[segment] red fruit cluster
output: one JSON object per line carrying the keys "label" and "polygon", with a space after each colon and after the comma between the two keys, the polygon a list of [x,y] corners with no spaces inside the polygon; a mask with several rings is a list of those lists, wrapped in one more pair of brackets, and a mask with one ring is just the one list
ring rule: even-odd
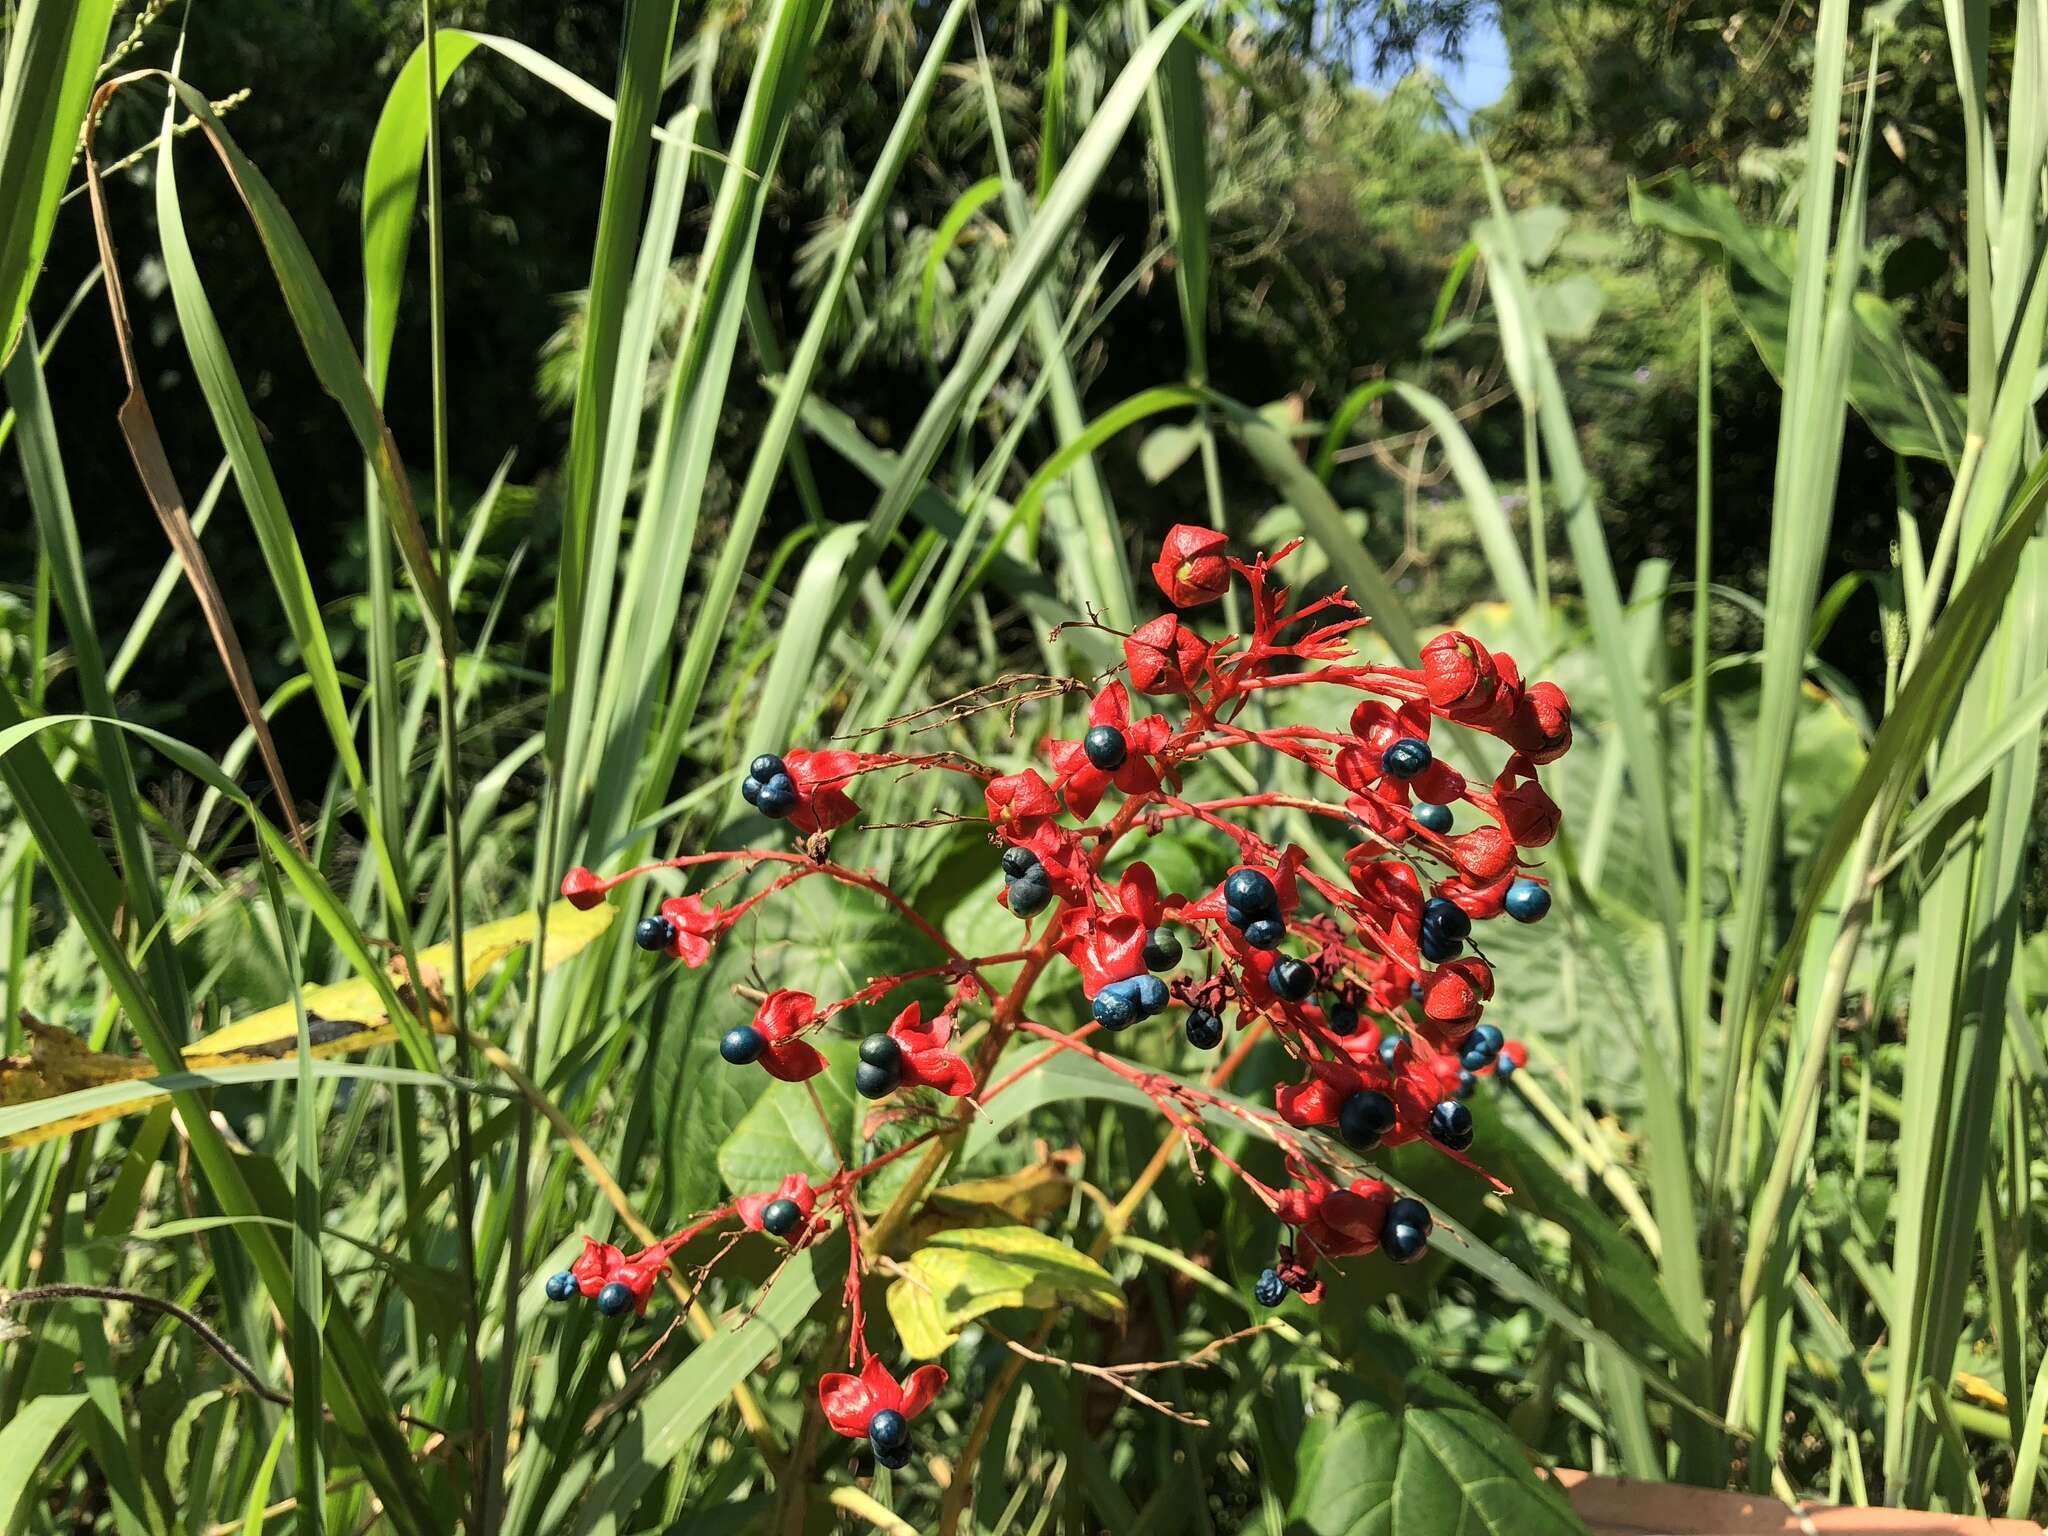
{"label": "red fruit cluster", "polygon": [[[1018,1033],[1087,1057],[1141,1089],[1198,1151],[1227,1164],[1292,1234],[1259,1291],[1320,1297],[1320,1264],[1375,1252],[1411,1259],[1428,1233],[1427,1210],[1360,1166],[1359,1153],[1429,1139],[1469,1167],[1473,1079],[1521,1069],[1528,1052],[1482,1021],[1496,981],[1473,926],[1505,915],[1533,922],[1550,902],[1527,860],[1554,838],[1560,817],[1538,774],[1571,746],[1571,706],[1555,684],[1525,681],[1514,659],[1456,631],[1431,639],[1413,667],[1359,660],[1351,642],[1368,620],[1342,591],[1298,602],[1275,573],[1295,545],[1246,562],[1213,530],[1179,525],[1167,535],[1152,574],[1176,609],[1198,608],[1243,582],[1251,620],[1248,634],[1203,634],[1181,613],[1164,613],[1124,636],[1121,674],[1098,687],[1076,732],[1044,740],[1041,764],[1005,773],[957,757],[788,750],[754,771],[783,767],[796,789],[797,850],[695,854],[604,879],[578,868],[563,879],[563,895],[583,907],[650,870],[772,872],[766,887],[723,910],[694,893],[667,897],[646,945],[695,965],[759,903],[803,879],[828,878],[881,898],[946,957],[939,965],[881,978],[832,1003],[788,988],[759,995],[751,1020],[726,1036],[725,1055],[793,1083],[829,1069],[810,1038],[918,980],[944,979],[955,995],[931,1021],[914,1001],[862,1039],[862,1093],[901,1101],[885,1114],[933,1123],[883,1156],[814,1187],[800,1176],[698,1220],[690,1235],[726,1217],[800,1244],[840,1221],[858,1228],[856,1185],[908,1153],[941,1158],[963,1119],[1022,1075],[1000,1075],[1002,1049]],[[1026,923],[1019,948],[997,955],[964,955],[880,879],[832,860],[825,834],[856,819],[859,778],[880,771],[961,773],[976,780],[991,839],[1003,849],[1000,900]],[[850,1358],[860,1373],[826,1376],[819,1407],[839,1434],[872,1437],[884,1465],[897,1465],[903,1427],[945,1379],[929,1366],[899,1384],[869,1348],[860,1300],[869,1254],[849,1243]],[[1209,1049],[1233,1022],[1239,1041],[1206,1086],[1133,1067],[1104,1046],[1115,1033],[1170,1007],[1185,1008],[1189,1042]],[[1126,846],[1183,822],[1213,842],[1212,885],[1173,893]],[[1213,1091],[1258,1040],[1269,1039],[1294,1062],[1269,1111]],[[1235,1117],[1284,1149],[1288,1182],[1273,1189],[1241,1167],[1202,1130],[1216,1116]],[[1359,694],[1344,732],[1282,720],[1281,693],[1311,686]],[[1293,764],[1294,788],[1243,791],[1208,768],[1208,757],[1246,751]],[[1268,840],[1278,811],[1322,819],[1341,835],[1321,867],[1301,845]],[[579,1288],[640,1271],[595,1243],[575,1271]],[[1076,1029],[1041,1022],[1059,966],[1071,967]],[[987,1032],[972,1061],[951,1048],[960,1014],[986,1005]],[[1467,769],[1484,737],[1507,749],[1491,777]],[[1010,988],[991,987],[983,969],[1014,966]]]}

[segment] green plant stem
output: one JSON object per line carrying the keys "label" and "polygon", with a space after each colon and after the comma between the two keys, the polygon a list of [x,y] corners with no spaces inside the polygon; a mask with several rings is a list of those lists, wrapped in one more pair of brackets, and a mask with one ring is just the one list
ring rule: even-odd
{"label": "green plant stem", "polygon": [[[481,1307],[475,1234],[476,1188],[472,1123],[466,1094],[447,1095],[455,1142],[456,1217],[464,1275],[465,1346],[472,1453],[471,1530],[481,1533],[494,1529],[495,1465],[505,1425],[487,1410],[481,1354]],[[442,588],[448,589],[453,558],[448,487],[445,279],[443,225],[445,208],[440,165],[439,85],[433,0],[422,0],[427,126],[425,145],[429,253],[434,525]],[[453,629],[437,631],[440,734],[438,748],[443,788],[452,986],[447,995],[457,1074],[470,1079],[475,1073],[465,1024],[467,992],[463,907],[465,865],[462,842],[453,651]]]}

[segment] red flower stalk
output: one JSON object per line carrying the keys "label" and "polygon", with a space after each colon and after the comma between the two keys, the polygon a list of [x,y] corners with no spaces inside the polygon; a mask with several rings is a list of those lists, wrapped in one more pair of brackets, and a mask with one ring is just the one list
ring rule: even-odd
{"label": "red flower stalk", "polygon": [[[1295,545],[1240,561],[1218,531],[1181,524],[1168,533],[1152,572],[1173,605],[1196,609],[1242,579],[1249,591],[1249,633],[1207,640],[1187,615],[1163,613],[1124,636],[1121,675],[1098,680],[1082,739],[1045,742],[1050,768],[1002,773],[950,751],[914,756],[796,749],[755,759],[743,793],[758,811],[806,835],[799,850],[689,854],[655,869],[728,862],[738,879],[772,864],[772,876],[722,909],[698,894],[669,898],[633,938],[694,967],[760,904],[800,880],[824,876],[886,903],[938,953],[894,975],[866,976],[830,1002],[782,987],[719,1043],[724,1060],[801,1083],[829,1065],[805,1036],[921,982],[950,985],[953,999],[929,1020],[915,999],[861,1046],[855,1087],[872,1100],[907,1086],[991,1100],[1056,1051],[1074,1052],[1141,1092],[1200,1158],[1226,1166],[1294,1232],[1253,1292],[1264,1305],[1320,1297],[1319,1262],[1378,1250],[1403,1263],[1425,1251],[1428,1211],[1357,1168],[1356,1156],[1429,1138],[1466,1167],[1477,1128],[1462,1103],[1474,1075],[1508,1076],[1529,1058],[1522,1043],[1475,1032],[1496,984],[1473,925],[1501,917],[1539,922],[1550,904],[1541,882],[1521,875],[1523,854],[1553,841],[1561,815],[1538,773],[1572,744],[1571,705],[1554,683],[1525,683],[1514,658],[1455,630],[1428,641],[1415,669],[1357,661],[1351,640],[1367,619],[1342,590],[1297,600],[1275,573]],[[1003,865],[989,895],[1024,919],[1049,913],[1049,927],[990,954],[971,954],[879,876],[833,861],[826,835],[856,819],[855,780],[881,772],[953,771],[980,780],[987,828]],[[641,1310],[671,1251],[712,1222],[731,1218],[800,1246],[824,1229],[831,1204],[858,1228],[863,1179],[967,1122],[963,1108],[815,1186],[796,1172],[633,1256],[590,1239],[572,1270],[547,1281],[550,1298],[604,1294],[599,1311]],[[825,1375],[818,1400],[837,1434],[872,1439],[879,1464],[899,1466],[909,1456],[907,1426],[947,1381],[943,1368],[924,1365],[900,1384],[868,1346],[861,1292],[872,1276],[863,1243],[849,1242],[844,1297],[857,1372]],[[1218,1050],[1231,1028],[1269,1032],[1296,1064],[1262,1108],[1191,1080],[1105,1052],[1115,1035],[1167,1010],[1183,1010],[1187,1051]],[[1208,755],[1249,748],[1289,757],[1327,786],[1281,791],[1239,781],[1217,799],[1198,786]],[[1188,896],[1169,892],[1127,843],[1172,827],[1211,844]],[[1345,879],[1330,880],[1250,813],[1286,814],[1346,827]],[[985,1061],[1022,1034],[1048,1048],[983,1084],[951,1044],[965,1009],[987,999]],[[1222,1113],[1285,1151],[1292,1187],[1275,1191],[1247,1172],[1201,1123]],[[1508,756],[1493,778],[1468,778],[1437,751],[1447,726],[1493,738]],[[1309,685],[1349,690],[1353,707],[1284,715],[1280,692]],[[578,867],[563,878],[563,897],[586,909],[640,870],[605,878]],[[952,704],[963,715],[1001,706],[1009,678]],[[1130,691],[1179,699],[1174,713],[1133,718]],[[1047,1023],[1085,1010],[1100,1036]],[[987,976],[1010,965],[1018,979],[997,999]],[[1034,685],[1021,698],[1064,692]]]}

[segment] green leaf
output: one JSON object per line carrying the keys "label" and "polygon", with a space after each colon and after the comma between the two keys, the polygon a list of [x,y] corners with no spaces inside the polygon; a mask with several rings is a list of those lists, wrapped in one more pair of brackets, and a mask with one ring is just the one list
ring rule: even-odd
{"label": "green leaf", "polygon": [[46,251],[88,107],[114,7],[113,0],[25,0],[9,18],[4,86],[0,86],[0,207],[8,214],[0,229],[0,361],[12,352]]}
{"label": "green leaf", "polygon": [[1604,307],[1605,297],[1597,281],[1586,274],[1575,274],[1556,281],[1535,286],[1533,292],[1537,317],[1549,335],[1581,342],[1591,335]]}
{"label": "green leaf", "polygon": [[891,1285],[887,1299],[907,1351],[924,1358],[936,1357],[955,1340],[960,1329],[977,1317],[1002,1308],[1047,1309],[1067,1302],[1099,1317],[1118,1318],[1126,1311],[1122,1289],[1099,1264],[1061,1240],[1027,1226],[956,1229],[938,1234],[905,1263],[906,1274]]}
{"label": "green leaf", "polygon": [[[1720,262],[1735,308],[1766,366],[1782,380],[1787,372],[1792,286],[1791,231],[1749,227],[1725,190],[1699,184],[1682,170],[1656,184],[1663,196],[1632,188],[1631,211],[1638,224],[1670,234]],[[1965,433],[1964,407],[1933,364],[1906,342],[1896,310],[1879,295],[1859,291],[1852,302],[1855,325],[1848,386],[1849,403],[1887,446],[1904,455],[1953,461],[1962,449]]]}
{"label": "green leaf", "polygon": [[1410,1378],[1399,1410],[1363,1403],[1350,1406],[1330,1429],[1311,1436],[1304,1450],[1289,1526],[1319,1536],[1394,1536],[1417,1532],[1507,1536],[1584,1536],[1585,1528],[1555,1486],[1538,1482],[1519,1444],[1500,1421],[1432,1377]]}
{"label": "green leaf", "polygon": [[88,1398],[82,1393],[37,1397],[20,1407],[0,1431],[0,1527],[11,1528],[14,1513],[31,1478],[45,1465],[45,1458],[53,1444]]}
{"label": "green leaf", "polygon": [[831,1063],[826,1071],[803,1083],[775,1082],[747,1112],[719,1148],[716,1157],[718,1171],[732,1194],[741,1195],[772,1189],[790,1172],[801,1173],[815,1181],[835,1174],[851,1154],[860,1109],[851,1088],[856,1046],[845,1039],[812,1039]]}

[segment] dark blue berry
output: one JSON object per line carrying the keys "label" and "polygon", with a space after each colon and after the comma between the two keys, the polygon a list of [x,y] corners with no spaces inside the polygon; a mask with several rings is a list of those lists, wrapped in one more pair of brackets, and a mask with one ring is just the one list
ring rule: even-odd
{"label": "dark blue berry", "polygon": [[764,784],[775,777],[787,775],[787,766],[780,756],[773,754],[763,754],[753,759],[749,768],[749,776]]}
{"label": "dark blue berry", "polygon": [[907,1419],[898,1411],[885,1409],[876,1413],[870,1420],[868,1426],[868,1437],[877,1452],[891,1453],[907,1449],[910,1443],[910,1428]]}
{"label": "dark blue berry", "polygon": [[1381,762],[1383,773],[1398,779],[1411,779],[1423,773],[1431,766],[1433,755],[1427,743],[1418,738],[1408,737],[1397,740],[1385,749]]}
{"label": "dark blue berry", "polygon": [[1551,908],[1551,897],[1547,888],[1531,880],[1518,878],[1510,886],[1504,898],[1504,909],[1511,918],[1523,923],[1533,923],[1541,920]]}
{"label": "dark blue berry", "polygon": [[1038,856],[1028,848],[1014,845],[1006,848],[1001,857],[1002,868],[1006,876],[1013,880],[1024,877],[1041,866]]}
{"label": "dark blue berry", "polygon": [[1403,1197],[1390,1204],[1382,1227],[1381,1250],[1396,1263],[1411,1262],[1425,1251],[1434,1220],[1425,1206],[1419,1200]]}
{"label": "dark blue berry", "polygon": [[901,1078],[900,1066],[882,1066],[862,1060],[856,1067],[855,1086],[860,1095],[871,1100],[876,1100],[886,1097],[899,1086]]}
{"label": "dark blue berry", "polygon": [[1035,915],[1049,904],[1053,895],[1052,887],[1041,869],[1010,882],[1008,889],[1009,908],[1015,916],[1027,918]]}
{"label": "dark blue berry", "polygon": [[1463,1151],[1472,1145],[1475,1133],[1473,1116],[1465,1104],[1454,1099],[1438,1103],[1431,1112],[1429,1123],[1429,1134],[1438,1142],[1452,1151]]}
{"label": "dark blue berry", "polygon": [[1268,985],[1275,994],[1284,1000],[1297,1002],[1307,999],[1315,989],[1316,971],[1308,963],[1293,957],[1282,957],[1273,964],[1267,976]]}
{"label": "dark blue berry", "polygon": [[1423,959],[1433,964],[1440,964],[1455,959],[1463,951],[1461,941],[1438,934],[1425,926],[1422,930],[1419,943],[1420,952]]}
{"label": "dark blue berry", "polygon": [[1162,1011],[1169,1002],[1169,992],[1165,983],[1157,977],[1149,974],[1133,978],[1124,984],[1135,999],[1141,1015],[1148,1017]]}
{"label": "dark blue berry", "polygon": [[657,915],[651,915],[640,920],[635,929],[634,938],[636,945],[644,951],[659,952],[669,947],[674,937],[674,928],[667,918]]}
{"label": "dark blue berry", "polygon": [[791,778],[785,773],[764,782],[755,803],[758,810],[771,819],[781,819],[794,810],[799,802],[798,792]]}
{"label": "dark blue berry", "polygon": [[1476,1089],[1478,1079],[1473,1070],[1465,1069],[1460,1071],[1455,1094],[1459,1100],[1469,1099]]}
{"label": "dark blue berry", "polygon": [[550,1275],[545,1285],[545,1293],[550,1301],[560,1303],[570,1301],[579,1294],[580,1288],[575,1276],[566,1270]]}
{"label": "dark blue berry", "polygon": [[1090,729],[1083,738],[1084,753],[1093,766],[1104,772],[1112,772],[1122,766],[1128,756],[1128,747],[1123,732],[1113,726],[1099,725]]}
{"label": "dark blue berry", "polygon": [[1459,1045],[1461,1066],[1468,1072],[1478,1072],[1496,1059],[1504,1042],[1500,1031],[1492,1025],[1482,1024],[1466,1035]]}
{"label": "dark blue berry", "polygon": [[1201,1009],[1194,1009],[1188,1014],[1184,1027],[1187,1040],[1191,1046],[1203,1050],[1213,1050],[1221,1044],[1224,1033],[1223,1021],[1215,1013]]}
{"label": "dark blue berry", "polygon": [[875,1033],[864,1037],[858,1048],[859,1059],[863,1063],[885,1068],[897,1068],[901,1063],[901,1046],[895,1038],[886,1033]]}
{"label": "dark blue berry", "polygon": [[782,1198],[769,1203],[761,1212],[763,1230],[776,1237],[785,1237],[797,1229],[802,1220],[802,1210],[793,1200]]}
{"label": "dark blue berry", "polygon": [[1273,1269],[1267,1268],[1259,1275],[1254,1288],[1254,1297],[1259,1304],[1268,1308],[1277,1307],[1283,1303],[1288,1293],[1288,1287]]}
{"label": "dark blue berry", "polygon": [[1157,927],[1148,933],[1143,952],[1143,958],[1148,969],[1157,972],[1170,970],[1181,962],[1183,951],[1180,940],[1169,928]]}
{"label": "dark blue berry", "polygon": [[1224,893],[1227,906],[1238,908],[1247,918],[1255,918],[1273,910],[1277,904],[1278,893],[1271,879],[1262,871],[1247,868],[1235,871],[1225,880]]}
{"label": "dark blue berry", "polygon": [[1252,916],[1233,903],[1226,902],[1225,913],[1226,920],[1232,927],[1242,930],[1253,920]]}
{"label": "dark blue berry", "polygon": [[1243,927],[1242,934],[1246,943],[1255,949],[1269,950],[1277,947],[1284,937],[1286,931],[1284,923],[1278,917],[1258,917]]}
{"label": "dark blue berry", "polygon": [[1422,922],[1425,930],[1433,928],[1446,939],[1459,940],[1469,937],[1472,930],[1472,919],[1456,902],[1434,896],[1423,905]]}
{"label": "dark blue berry", "polygon": [[1496,1075],[1503,1082],[1519,1070],[1512,1056],[1501,1055],[1496,1062]]}
{"label": "dark blue berry", "polygon": [[1093,1000],[1092,1009],[1093,1018],[1106,1029],[1115,1032],[1128,1027],[1138,1019],[1139,1011],[1137,999],[1120,983],[1103,988]]}
{"label": "dark blue berry", "polygon": [[1339,1136],[1349,1146],[1358,1151],[1372,1150],[1394,1126],[1396,1119],[1396,1108],[1392,1099],[1383,1093],[1368,1088],[1353,1095],[1340,1107],[1338,1123]]}
{"label": "dark blue berry", "polygon": [[1411,1047],[1406,1036],[1398,1033],[1388,1033],[1381,1041],[1378,1052],[1383,1065],[1390,1071],[1396,1070],[1399,1063],[1409,1054]]}
{"label": "dark blue berry", "polygon": [[622,1282],[614,1281],[606,1284],[597,1294],[596,1303],[598,1311],[606,1317],[618,1317],[633,1308],[635,1300],[632,1290]]}
{"label": "dark blue berry", "polygon": [[740,1025],[726,1032],[720,1043],[720,1055],[729,1063],[736,1065],[749,1064],[759,1059],[767,1043],[760,1031],[750,1025]]}
{"label": "dark blue berry", "polygon": [[1410,983],[1410,998],[1415,1001],[1422,1001],[1424,994],[1423,989],[1419,980]]}
{"label": "dark blue berry", "polygon": [[893,1470],[898,1470],[908,1465],[911,1454],[910,1446],[906,1445],[898,1450],[890,1452],[875,1451],[876,1460],[880,1466]]}
{"label": "dark blue berry", "polygon": [[762,786],[761,781],[750,775],[743,778],[740,785],[740,792],[743,799],[750,805],[758,807]]}
{"label": "dark blue berry", "polygon": [[1416,824],[1426,830],[1439,835],[1448,834],[1453,826],[1453,814],[1449,806],[1419,802],[1411,809]]}

